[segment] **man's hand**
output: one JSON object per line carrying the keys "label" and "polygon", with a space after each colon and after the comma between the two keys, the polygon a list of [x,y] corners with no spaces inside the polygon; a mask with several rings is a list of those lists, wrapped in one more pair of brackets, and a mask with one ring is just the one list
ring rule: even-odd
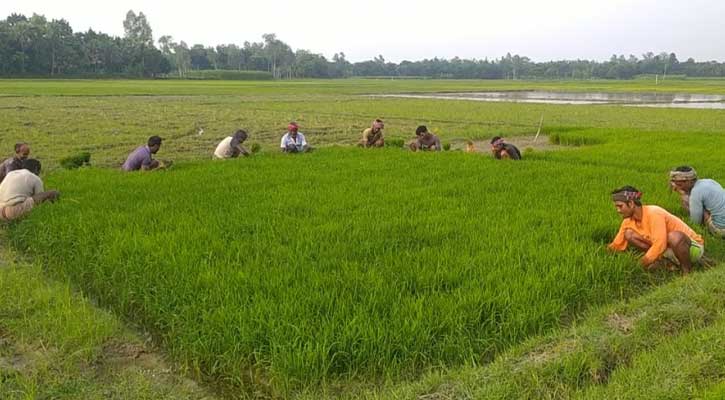
{"label": "man's hand", "polygon": [[53,202],[57,201],[58,200],[60,196],[60,192],[56,190],[52,190],[50,191],[49,192],[48,201]]}
{"label": "man's hand", "polygon": [[60,192],[59,192],[55,190],[50,190],[52,191],[48,191],[37,194],[33,196],[33,199],[36,204],[39,204],[47,201],[54,202],[60,197]]}

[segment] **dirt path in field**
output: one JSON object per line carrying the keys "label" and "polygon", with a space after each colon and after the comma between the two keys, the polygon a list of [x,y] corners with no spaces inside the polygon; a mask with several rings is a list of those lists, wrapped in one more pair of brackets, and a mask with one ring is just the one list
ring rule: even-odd
{"label": "dirt path in field", "polygon": [[[3,382],[2,387],[9,390],[16,388],[21,392],[27,387],[37,387],[41,390],[36,394],[42,397],[53,392],[53,387],[78,382],[84,383],[75,389],[70,389],[73,398],[98,397],[177,399],[212,399],[216,398],[209,389],[182,374],[167,361],[159,350],[153,347],[151,339],[135,332],[121,322],[110,337],[103,339],[102,343],[74,338],[73,328],[82,323],[108,324],[108,317],[102,316],[104,312],[91,305],[90,320],[58,321],[52,306],[46,307],[42,303],[61,301],[80,315],[87,314],[88,300],[74,293],[68,295],[65,284],[49,281],[40,270],[17,259],[17,255],[7,247],[6,230],[0,226],[0,287],[15,293],[26,293],[28,298],[19,299],[16,303],[0,301],[0,355],[0,378]],[[56,333],[49,336],[33,329],[37,326],[55,326]],[[28,310],[22,305],[38,303],[37,310]],[[33,322],[22,321],[29,317]],[[87,357],[78,354],[92,354]]]}

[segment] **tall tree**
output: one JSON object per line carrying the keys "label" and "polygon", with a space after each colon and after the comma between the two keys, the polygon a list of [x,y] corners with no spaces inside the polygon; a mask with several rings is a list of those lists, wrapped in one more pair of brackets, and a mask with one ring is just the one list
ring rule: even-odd
{"label": "tall tree", "polygon": [[143,74],[146,72],[145,63],[148,49],[154,49],[152,30],[143,12],[139,12],[139,15],[135,14],[133,10],[129,10],[123,23],[125,34],[124,38],[128,41],[128,47],[132,57],[140,62],[140,73]]}

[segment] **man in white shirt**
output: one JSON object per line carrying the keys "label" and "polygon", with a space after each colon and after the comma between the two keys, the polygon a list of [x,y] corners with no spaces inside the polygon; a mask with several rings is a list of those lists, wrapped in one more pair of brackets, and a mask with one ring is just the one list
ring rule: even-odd
{"label": "man in white shirt", "polygon": [[240,129],[235,132],[233,136],[228,136],[219,143],[214,153],[214,158],[221,159],[236,158],[240,155],[249,156],[250,152],[241,145],[248,137],[248,135],[246,131]]}
{"label": "man in white shirt", "polygon": [[0,185],[0,221],[10,221],[15,220],[30,212],[35,205],[48,201],[54,202],[60,196],[59,192],[54,190],[45,192],[43,188],[43,184],[39,176],[41,165],[39,161],[32,159],[27,159],[23,161],[23,168],[18,170],[12,171],[8,174]]}
{"label": "man in white shirt", "polygon": [[288,130],[282,138],[280,146],[282,152],[287,153],[302,153],[311,151],[312,149],[307,143],[303,134],[299,130],[299,125],[295,122],[290,122],[288,126]]}

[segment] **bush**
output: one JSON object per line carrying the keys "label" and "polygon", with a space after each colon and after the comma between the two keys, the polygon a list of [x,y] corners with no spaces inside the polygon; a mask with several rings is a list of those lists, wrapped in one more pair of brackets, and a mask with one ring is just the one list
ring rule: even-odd
{"label": "bush", "polygon": [[386,140],[386,144],[387,146],[403,148],[405,145],[405,141],[406,140],[397,138],[395,139],[390,139]]}
{"label": "bush", "polygon": [[83,152],[75,155],[64,158],[60,160],[60,164],[63,168],[68,169],[76,169],[86,165],[90,165],[91,154],[87,152]]}
{"label": "bush", "polygon": [[449,151],[451,148],[451,143],[449,142],[447,142],[443,144],[443,150],[445,151]]}
{"label": "bush", "polygon": [[560,134],[551,134],[549,137],[550,144],[566,146],[572,146],[576,147],[580,146],[602,144],[603,140],[597,138],[585,136],[562,135]]}
{"label": "bush", "polygon": [[272,80],[273,78],[271,73],[264,71],[247,71],[225,70],[202,70],[198,71],[189,71],[182,79],[203,80]]}

